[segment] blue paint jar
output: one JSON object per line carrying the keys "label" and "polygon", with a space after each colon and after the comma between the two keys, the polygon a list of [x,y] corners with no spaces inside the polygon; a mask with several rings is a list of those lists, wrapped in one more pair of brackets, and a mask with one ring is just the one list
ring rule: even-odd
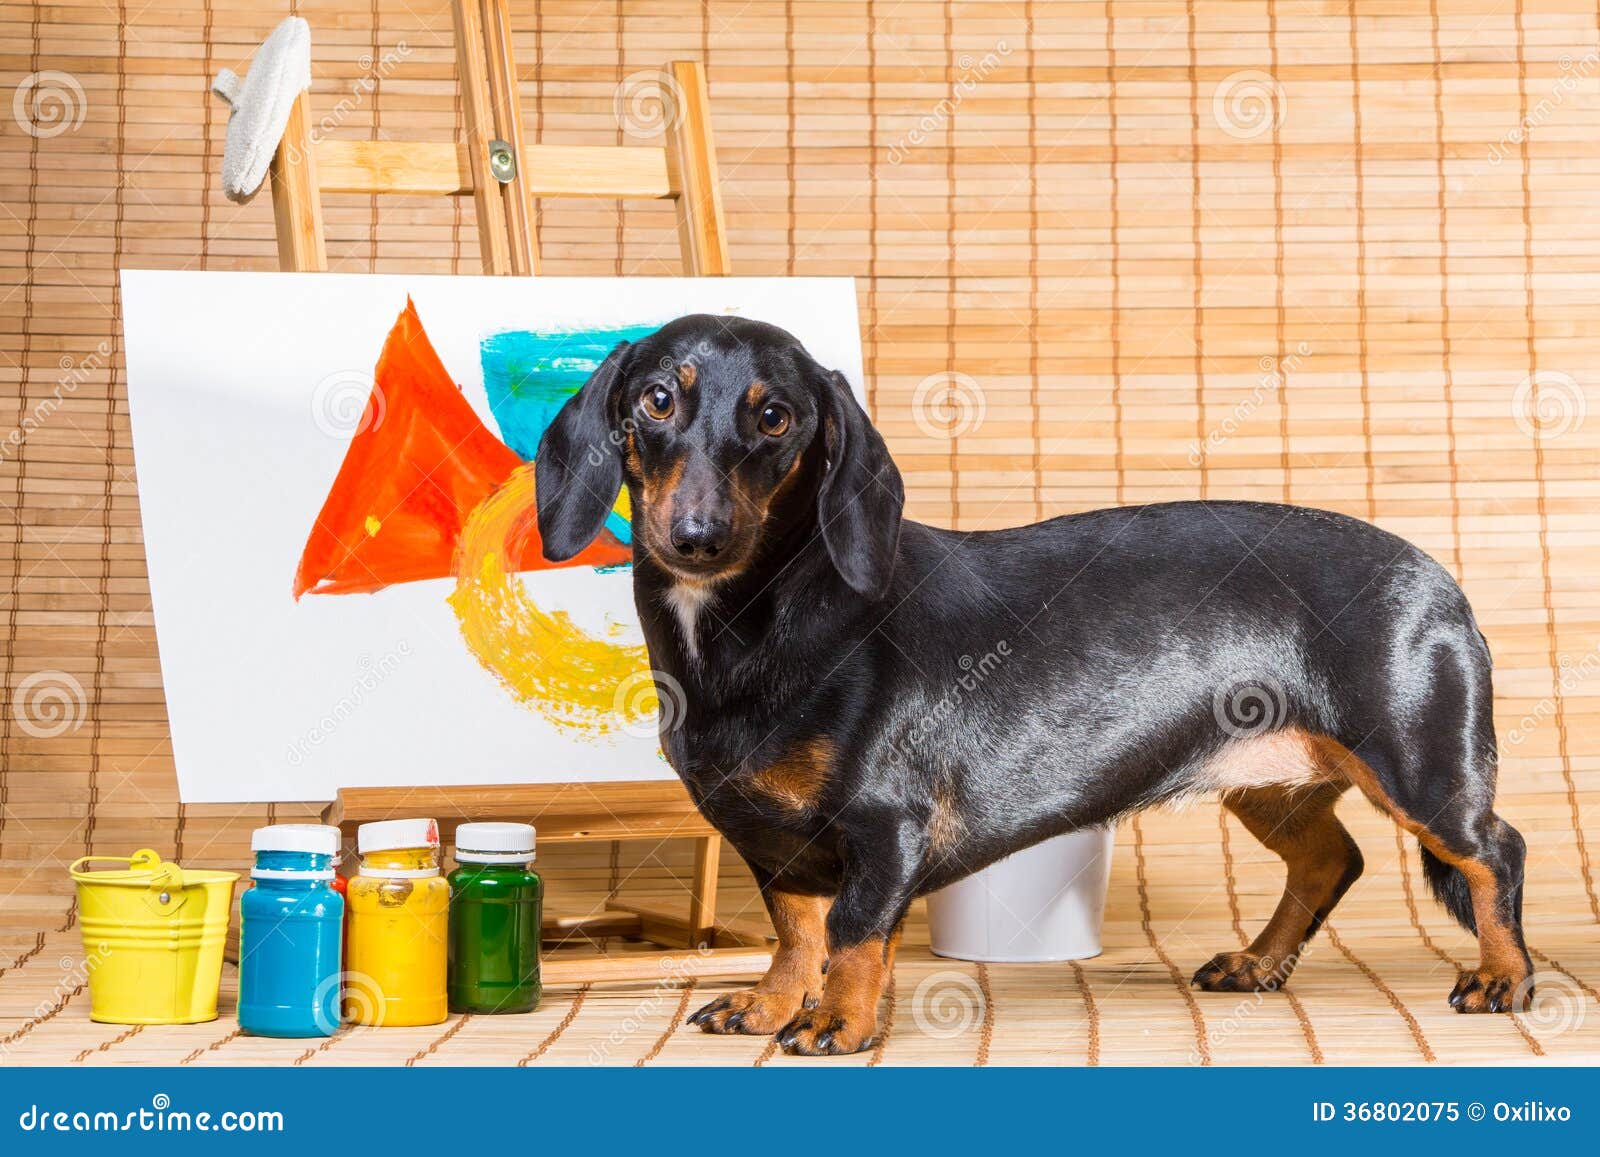
{"label": "blue paint jar", "polygon": [[253,1035],[285,1038],[331,1036],[339,1027],[344,900],[332,886],[335,856],[339,848],[339,830],[332,826],[291,824],[263,827],[252,834],[254,885],[241,899],[240,982],[238,1021],[242,1030]]}

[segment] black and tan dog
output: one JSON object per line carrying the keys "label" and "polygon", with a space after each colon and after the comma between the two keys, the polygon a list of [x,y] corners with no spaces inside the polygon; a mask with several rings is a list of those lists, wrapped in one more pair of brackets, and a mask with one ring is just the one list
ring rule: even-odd
{"label": "black and tan dog", "polygon": [[1247,950],[1220,953],[1194,974],[1199,989],[1236,992],[1274,987],[1362,869],[1362,856],[1333,809],[1351,785],[1418,838],[1433,893],[1481,942],[1481,965],[1460,975],[1449,1000],[1461,1012],[1506,1011],[1531,993],[1531,965],[1520,930],[1525,841],[1493,811],[1496,775],[1489,653],[1462,591],[1439,565],[1408,543],[1348,516],[1266,503],[1189,502],[1087,512],[1009,530],[963,534],[902,520],[902,477],[843,377],[821,368],[787,332],[755,321],[692,315],[614,350],[548,429],[537,455],[538,521],[547,557],[566,560],[595,538],[622,485],[632,497],[636,603],[662,695],[683,697],[662,746],[700,808],[751,866],[780,939],[772,968],[756,986],[716,1000],[690,1018],[708,1032],[774,1033],[791,1053],[848,1053],[869,1045],[904,914],[913,899],[1040,840],[1196,792],[1219,791],[1227,808],[1287,864],[1287,889],[1266,927]]}

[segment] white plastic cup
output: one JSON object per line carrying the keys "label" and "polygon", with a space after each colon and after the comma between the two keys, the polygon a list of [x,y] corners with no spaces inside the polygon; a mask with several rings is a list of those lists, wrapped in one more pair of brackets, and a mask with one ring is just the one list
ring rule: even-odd
{"label": "white plastic cup", "polygon": [[938,956],[984,962],[1038,962],[1083,959],[1099,955],[1114,833],[1110,828],[1090,828],[1048,839],[1002,860],[927,897],[931,949]]}

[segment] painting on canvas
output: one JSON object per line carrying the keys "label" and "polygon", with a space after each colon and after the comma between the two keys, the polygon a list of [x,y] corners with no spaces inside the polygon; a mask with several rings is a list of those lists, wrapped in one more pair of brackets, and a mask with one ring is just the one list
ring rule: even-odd
{"label": "painting on canvas", "polygon": [[327,800],[342,787],[670,778],[657,739],[658,703],[632,601],[630,511],[623,491],[596,542],[565,564],[544,560],[535,523],[533,462],[544,427],[611,349],[685,313],[737,314],[781,325],[861,390],[861,360],[854,285],[849,279],[516,279],[125,271],[123,276],[129,392],[138,486],[162,674],[182,798],[187,802]]}

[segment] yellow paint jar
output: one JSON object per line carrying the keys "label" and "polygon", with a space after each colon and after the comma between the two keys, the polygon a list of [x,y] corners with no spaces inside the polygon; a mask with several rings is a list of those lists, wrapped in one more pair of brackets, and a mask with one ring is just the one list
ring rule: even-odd
{"label": "yellow paint jar", "polygon": [[433,819],[406,819],[366,823],[358,829],[358,849],[361,859],[357,874],[349,880],[347,898],[349,926],[344,1003],[344,1019],[357,1024],[379,1026],[415,1026],[442,1023],[448,1016],[447,979],[449,886],[441,874],[438,825]]}

